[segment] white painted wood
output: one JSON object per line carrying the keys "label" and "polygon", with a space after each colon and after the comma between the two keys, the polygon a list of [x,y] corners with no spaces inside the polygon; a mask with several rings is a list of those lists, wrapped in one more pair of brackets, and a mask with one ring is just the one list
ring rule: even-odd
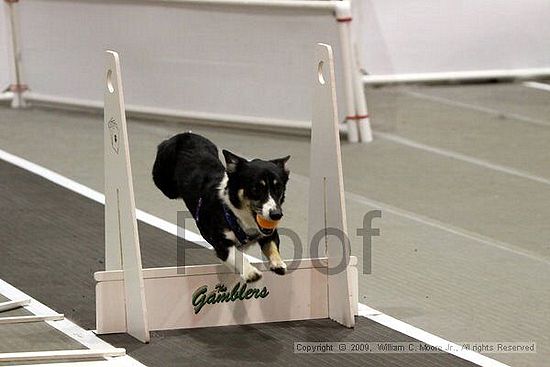
{"label": "white painted wood", "polygon": [[[347,237],[337,113],[333,54],[330,46],[319,44],[316,52],[312,142],[312,182],[310,190],[310,238],[320,231],[324,257],[303,260],[283,277],[271,272],[267,263],[259,262],[255,264],[263,274],[262,280],[251,284],[243,283],[239,274],[231,273],[221,265],[208,265],[142,269],[137,231],[120,71],[117,53],[109,52],[106,72],[108,81],[105,93],[106,252],[106,271],[96,273],[96,314],[98,334],[126,332],[141,340],[148,338],[148,330],[160,330],[323,318],[329,317],[351,328],[357,311],[357,280],[350,279],[357,275],[355,258],[349,256],[349,241]],[[335,236],[323,236],[326,227],[337,229],[344,235],[345,247]],[[342,270],[332,274],[328,270],[339,264]],[[209,302],[198,307],[201,297]],[[136,323],[132,330],[131,321]]]}
{"label": "white painted wood", "polygon": [[0,317],[0,324],[28,323],[33,322],[51,321],[64,320],[64,314],[55,314],[53,315],[38,315],[20,316],[4,317]]}
{"label": "white painted wood", "polygon": [[[349,239],[347,239],[346,216],[344,200],[343,180],[340,145],[337,115],[333,53],[330,45],[318,44],[315,53],[315,71],[312,76],[314,88],[310,165],[309,211],[308,242],[315,247],[312,241],[318,233],[324,234],[328,228],[334,228],[345,234],[347,243],[343,246],[342,242],[336,236],[324,236],[329,267],[334,269],[345,259],[349,259]],[[333,274],[329,274],[328,279],[329,305],[329,314],[330,318],[348,327],[354,327],[353,292],[352,276],[349,266]]]}
{"label": "white painted wood", "polygon": [[[151,268],[143,270],[147,300],[148,319],[151,330],[158,330],[244,324],[281,321],[328,318],[328,287],[326,271],[327,259],[304,259],[282,278],[269,271],[268,263],[252,263],[263,272],[263,280],[246,286],[261,289],[265,286],[270,294],[266,299],[256,299],[211,305],[210,312],[193,313],[192,294],[204,284],[211,290],[218,284],[222,283],[230,290],[241,281],[239,275],[230,272],[222,265],[205,265],[189,266],[184,269],[180,267]],[[122,289],[123,271],[118,271],[95,272],[96,286],[96,313],[98,334],[125,332],[124,315],[124,301]],[[356,270],[357,258],[351,257],[350,266]],[[166,302],[167,298],[174,302]]]}
{"label": "white painted wood", "polygon": [[0,312],[2,312],[14,309],[25,306],[30,304],[30,299],[24,299],[22,300],[14,300],[0,303]]}
{"label": "white painted wood", "polygon": [[[46,321],[48,325],[81,344],[83,347],[94,350],[100,350],[115,349],[113,346],[97,337],[92,331],[83,329],[74,323],[67,319]],[[58,315],[55,311],[43,304],[1,279],[0,280],[0,294],[10,299],[30,299],[30,304],[24,308],[36,315]],[[122,357],[118,357],[112,361],[116,361],[116,366],[121,367],[144,367],[144,365],[127,355]],[[33,367],[39,367],[33,363]],[[113,364],[109,364],[106,366],[113,366]],[[57,366],[54,363],[52,367]]]}
{"label": "white painted wood", "polygon": [[106,61],[104,91],[104,138],[105,170],[105,264],[107,270],[124,269],[124,293],[126,301],[126,314],[124,318],[127,325],[126,329],[130,335],[143,342],[148,342],[150,338],[147,321],[141,257],[137,225],[127,131],[120,65],[118,54],[112,51],[106,51]]}
{"label": "white painted wood", "polygon": [[[184,274],[156,277],[147,277],[147,268],[145,272],[145,287],[147,298],[148,321],[151,330],[157,330],[247,324],[295,320],[328,318],[328,308],[327,275],[315,268],[301,268],[288,272],[283,278],[266,269],[260,281],[246,285],[247,289],[254,288],[261,290],[265,287],[269,294],[264,298],[256,298],[211,304],[207,304],[196,314],[193,305],[193,294],[205,285],[209,295],[218,284],[223,284],[230,292],[237,284],[244,285],[239,274],[229,273],[190,275]],[[124,312],[123,282],[119,280],[98,281],[96,288],[96,300],[97,330],[98,334],[125,332]]]}
{"label": "white painted wood", "polygon": [[[161,278],[175,277],[197,275],[226,274],[231,274],[231,270],[220,263],[219,265],[193,265],[184,267],[171,267],[149,268],[143,269],[143,275],[144,279]],[[305,259],[301,259],[297,265],[293,265],[293,269],[315,269],[322,271],[327,265],[327,258]],[[95,272],[94,279],[99,282],[106,281],[118,281],[123,280],[123,272],[119,270],[109,271]],[[255,267],[262,271],[269,271],[269,262],[251,262]],[[355,266],[356,262],[351,264]]]}
{"label": "white painted wood", "polygon": [[26,352],[4,353],[0,353],[0,363],[15,362],[36,361],[59,360],[84,359],[96,359],[106,357],[115,357],[124,356],[126,353],[125,349],[121,348],[115,348],[117,349],[99,350],[66,350],[48,351]]}
{"label": "white painted wood", "polygon": [[[357,114],[355,103],[355,92],[353,74],[356,67],[353,63],[351,39],[351,30],[349,26],[349,22],[338,22],[341,51],[344,88],[344,94],[346,105],[346,129],[348,141],[355,143],[359,141],[359,134],[357,122],[355,118]],[[352,18],[350,3],[346,1],[341,3],[336,9],[336,19]]]}

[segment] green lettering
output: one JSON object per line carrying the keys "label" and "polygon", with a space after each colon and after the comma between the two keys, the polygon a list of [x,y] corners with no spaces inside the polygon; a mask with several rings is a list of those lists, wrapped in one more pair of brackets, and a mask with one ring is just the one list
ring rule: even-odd
{"label": "green lettering", "polygon": [[225,302],[227,302],[231,300],[231,295],[229,292],[226,292],[218,294],[218,296],[216,300],[216,303]]}
{"label": "green lettering", "polygon": [[237,300],[239,296],[238,291],[239,293],[240,283],[237,283],[234,287],[231,292],[231,301],[233,301],[233,302]]}
{"label": "green lettering", "polygon": [[255,298],[265,298],[270,294],[266,286],[261,289],[257,288],[248,288],[248,284],[239,282],[234,286],[230,292],[229,292],[225,286],[218,285],[214,290],[208,293],[208,287],[205,285],[199,288],[193,293],[192,300],[192,306],[193,304],[195,314],[198,314],[206,304],[214,304],[224,302],[234,302],[239,300],[243,300]]}
{"label": "green lettering", "polygon": [[206,303],[211,304],[212,304],[216,303],[216,299],[215,294],[216,293],[212,292],[208,295],[206,302]]}
{"label": "green lettering", "polygon": [[248,289],[245,293],[245,299],[250,299],[254,295],[254,291],[258,289]]}
{"label": "green lettering", "polygon": [[201,287],[195,291],[192,297],[192,303],[194,307],[195,314],[198,314],[204,305],[205,303],[205,298],[206,298],[205,294],[207,291],[207,286],[203,286]]}
{"label": "green lettering", "polygon": [[269,294],[269,292],[265,286],[260,292],[259,297],[262,298],[266,298]]}

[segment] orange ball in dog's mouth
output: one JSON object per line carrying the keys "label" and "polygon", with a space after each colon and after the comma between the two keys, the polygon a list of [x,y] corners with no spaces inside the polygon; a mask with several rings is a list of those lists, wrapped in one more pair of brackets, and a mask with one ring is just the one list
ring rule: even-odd
{"label": "orange ball in dog's mouth", "polygon": [[278,225],[279,223],[278,219],[277,221],[273,221],[262,216],[258,214],[256,216],[256,220],[258,224],[262,229],[271,230],[275,229]]}

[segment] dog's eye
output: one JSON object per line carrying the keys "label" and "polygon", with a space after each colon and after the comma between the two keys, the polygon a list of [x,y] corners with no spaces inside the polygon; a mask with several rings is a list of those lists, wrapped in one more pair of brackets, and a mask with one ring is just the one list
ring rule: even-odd
{"label": "dog's eye", "polygon": [[254,191],[256,191],[258,193],[262,193],[265,189],[265,185],[259,184],[257,186],[256,184]]}
{"label": "dog's eye", "polygon": [[261,196],[265,190],[265,187],[260,184],[256,184],[251,188],[250,192],[253,197],[257,197],[256,198]]}

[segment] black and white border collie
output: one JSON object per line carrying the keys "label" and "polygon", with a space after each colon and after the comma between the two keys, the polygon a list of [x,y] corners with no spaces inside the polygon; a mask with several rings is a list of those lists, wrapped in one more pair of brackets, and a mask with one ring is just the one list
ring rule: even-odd
{"label": "black and white border collie", "polygon": [[285,191],[289,176],[289,171],[286,164],[290,156],[273,160],[245,159],[223,149],[226,166],[220,161],[217,147],[209,140],[199,135],[191,133],[182,133],[162,142],[159,146],[153,169],[153,180],[157,187],[170,199],[182,198],[188,209],[193,215],[203,238],[214,247],[217,255],[224,263],[233,270],[240,273],[246,282],[253,282],[261,279],[262,273],[248,262],[242,251],[248,245],[258,242],[264,255],[268,258],[271,270],[280,275],[286,274],[286,265],[282,260],[279,253],[280,240],[276,228],[267,228],[259,223],[258,216],[272,223],[280,220],[283,215],[281,206],[285,197]]}

